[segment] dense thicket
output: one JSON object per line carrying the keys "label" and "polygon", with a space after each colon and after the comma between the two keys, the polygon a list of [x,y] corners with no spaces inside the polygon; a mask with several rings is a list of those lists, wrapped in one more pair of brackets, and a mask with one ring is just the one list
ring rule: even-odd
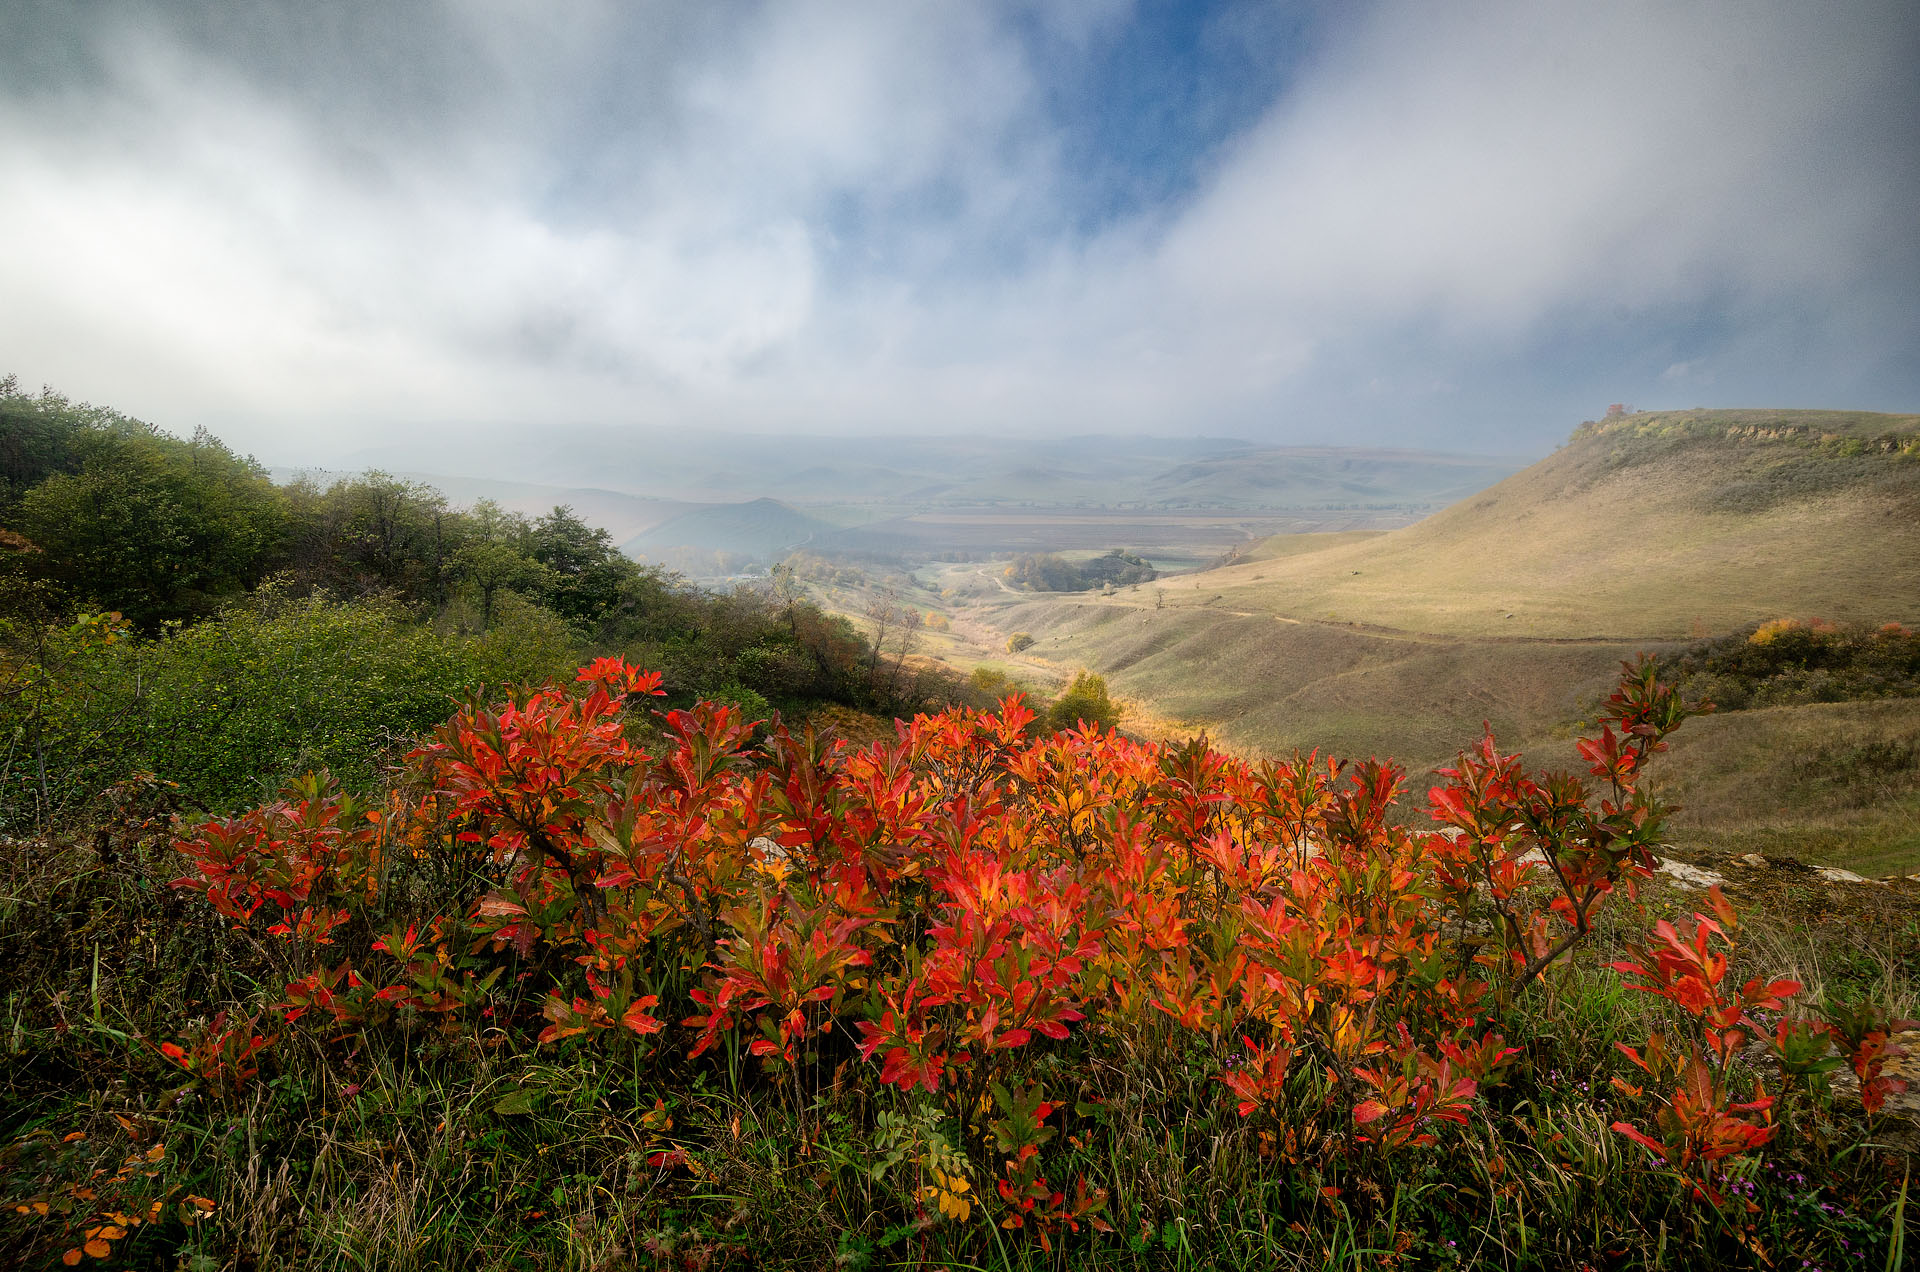
{"label": "dense thicket", "polygon": [[[0,1263],[28,1266],[653,1269],[941,1267],[1047,1269],[1609,1268],[1899,1266],[1908,1165],[1892,1147],[1905,985],[1876,964],[1871,997],[1782,975],[1785,946],[1721,893],[1675,899],[1651,870],[1664,814],[1642,776],[1688,708],[1643,665],[1622,680],[1575,774],[1534,772],[1487,737],[1436,777],[1424,817],[1396,817],[1406,773],[1382,761],[1240,761],[1197,742],[1152,745],[1098,729],[1036,737],[1022,705],[920,717],[873,745],[832,747],[811,730],[754,731],[729,705],[653,714],[655,675],[607,657],[562,683],[464,707],[406,761],[407,777],[371,804],[312,779],[237,817],[169,820],[138,790],[89,837],[41,837],[0,856],[0,963],[9,969],[9,1064],[0,1078]],[[1893,943],[1906,889],[1857,888]]]}
{"label": "dense thicket", "polygon": [[1113,549],[1099,557],[1077,561],[1051,554],[1034,554],[1019,556],[1005,573],[1013,586],[1032,591],[1053,592],[1085,591],[1108,586],[1120,586],[1153,580],[1158,572],[1145,559],[1121,549]]}
{"label": "dense thicket", "polygon": [[1678,681],[1690,695],[1712,701],[1722,710],[1874,698],[1920,696],[1920,634],[1898,624],[1845,626],[1823,622],[1781,619],[1697,644],[1661,659],[1662,674]]}
{"label": "dense thicket", "polygon": [[676,706],[707,698],[735,703],[755,717],[835,703],[895,715],[974,696],[965,684],[875,650],[855,627],[786,591],[746,589],[715,595],[622,556],[607,534],[562,506],[533,519],[486,502],[457,509],[435,488],[380,473],[277,487],[259,466],[202,430],[186,441],[113,411],[74,403],[55,393],[25,394],[11,377],[0,382],[0,829],[45,823],[138,772],[176,783],[192,807],[219,808],[250,800],[306,766],[327,765],[354,785],[370,781],[408,739],[446,716],[450,698],[503,683],[543,679],[596,654],[618,652],[662,671]]}

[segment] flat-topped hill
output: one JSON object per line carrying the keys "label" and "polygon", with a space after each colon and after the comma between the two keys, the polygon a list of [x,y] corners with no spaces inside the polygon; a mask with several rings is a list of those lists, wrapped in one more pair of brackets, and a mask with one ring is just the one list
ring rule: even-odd
{"label": "flat-topped hill", "polygon": [[1257,551],[1231,565],[1164,582],[1168,603],[1459,635],[1679,637],[1717,632],[1783,615],[1816,615],[1839,621],[1920,617],[1920,415],[1774,410],[1696,410],[1640,413],[1583,426],[1549,458],[1415,525],[1385,535]]}

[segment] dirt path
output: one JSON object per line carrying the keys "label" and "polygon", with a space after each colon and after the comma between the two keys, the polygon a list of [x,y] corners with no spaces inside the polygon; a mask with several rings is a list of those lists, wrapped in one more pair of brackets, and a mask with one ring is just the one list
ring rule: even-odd
{"label": "dirt path", "polygon": [[[1385,639],[1431,644],[1528,645],[1579,647],[1622,645],[1656,646],[1686,643],[1676,638],[1645,635],[1596,635],[1576,637],[1559,637],[1512,635],[1463,635],[1429,632],[1359,622],[1295,617],[1264,611],[1247,611],[1204,604],[1155,607],[1130,600],[1105,599],[1077,601],[1072,603],[1166,615],[1169,611],[1194,611],[1250,619],[1264,619],[1287,625],[1321,627]],[[1065,601],[1076,594],[1023,593],[1001,584],[1003,589],[1028,600],[1058,599]]]}

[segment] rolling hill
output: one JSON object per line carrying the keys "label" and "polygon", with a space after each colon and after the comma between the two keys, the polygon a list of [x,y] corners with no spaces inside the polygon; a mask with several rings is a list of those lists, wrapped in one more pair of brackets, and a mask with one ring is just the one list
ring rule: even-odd
{"label": "rolling hill", "polygon": [[1689,411],[1635,415],[1583,428],[1551,457],[1421,522],[1388,534],[1284,555],[1278,546],[1227,567],[1166,582],[1166,602],[1455,635],[1686,637],[1793,613],[1856,621],[1920,616],[1920,416],[1806,411]]}
{"label": "rolling hill", "polygon": [[[714,504],[768,496],[796,506],[879,503],[899,508],[1011,506],[1261,510],[1362,506],[1423,512],[1452,501],[1521,467],[1520,459],[1350,447],[1261,447],[1241,439],[1122,436],[877,436],[761,435],[634,429],[589,430],[547,426],[515,437],[477,436],[458,460],[475,477],[504,475],[552,486],[602,488],[653,497]],[[348,457],[345,467],[435,471],[443,487],[455,458],[402,441]]]}
{"label": "rolling hill", "polygon": [[1362,450],[1338,447],[1289,447],[1242,451],[1192,460],[1155,475],[1146,482],[1145,498],[1152,504],[1265,507],[1440,507],[1461,499],[1510,474],[1514,464],[1488,457],[1399,450]]}
{"label": "rolling hill", "polygon": [[671,548],[695,548],[763,560],[772,559],[837,528],[769,497],[738,503],[703,505],[659,523],[621,545],[628,554],[654,557]]}

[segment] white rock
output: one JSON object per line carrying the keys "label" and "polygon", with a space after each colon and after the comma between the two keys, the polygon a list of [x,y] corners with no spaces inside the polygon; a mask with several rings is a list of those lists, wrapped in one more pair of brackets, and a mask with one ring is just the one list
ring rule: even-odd
{"label": "white rock", "polygon": [[1755,852],[1749,852],[1739,856],[1735,859],[1742,864],[1753,867],[1766,867],[1768,863],[1766,858],[1762,854]]}
{"label": "white rock", "polygon": [[1716,872],[1682,862],[1669,860],[1659,863],[1658,871],[1670,877],[1680,884],[1692,888],[1705,889],[1726,883],[1725,878]]}
{"label": "white rock", "polygon": [[793,857],[789,850],[768,837],[762,836],[751,839],[748,844],[749,849],[753,850],[762,862],[778,862],[784,865],[792,865]]}
{"label": "white rock", "polygon": [[1879,880],[1871,880],[1845,869],[1830,867],[1814,867],[1814,873],[1826,882],[1855,884],[1884,883]]}

